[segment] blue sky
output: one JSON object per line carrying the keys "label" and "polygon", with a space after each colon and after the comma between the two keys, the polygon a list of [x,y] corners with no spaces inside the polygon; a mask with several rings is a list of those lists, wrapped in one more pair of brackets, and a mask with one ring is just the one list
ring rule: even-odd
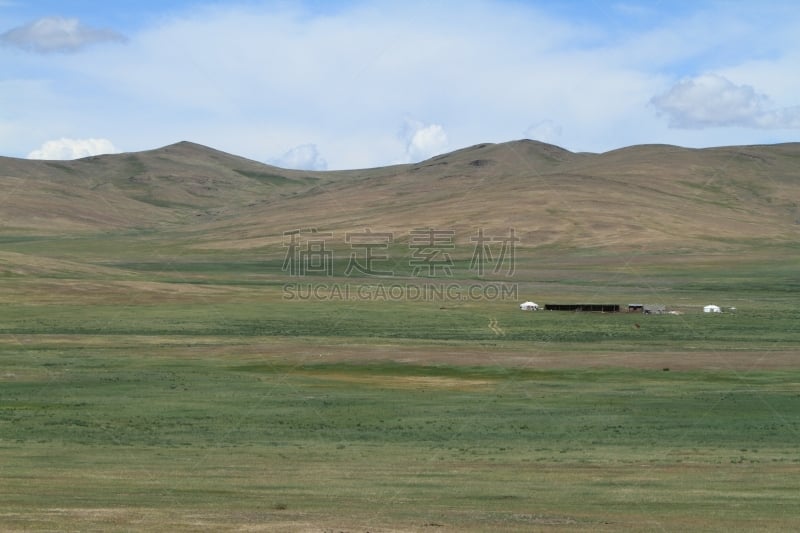
{"label": "blue sky", "polygon": [[674,2],[601,1],[573,2],[507,0],[417,1],[148,1],[125,2],[0,0],[0,156],[65,159],[101,153],[147,150],[185,139],[284,167],[320,169],[360,168],[421,160],[434,155],[478,143],[530,138],[563,146],[569,150],[600,152],[634,144],[665,143],[694,147],[800,141],[800,9],[793,1],[755,2],[718,1]]}

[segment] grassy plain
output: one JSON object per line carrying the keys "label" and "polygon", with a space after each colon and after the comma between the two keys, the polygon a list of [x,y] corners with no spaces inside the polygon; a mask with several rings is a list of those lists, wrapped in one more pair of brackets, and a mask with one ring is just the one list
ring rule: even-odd
{"label": "grassy plain", "polygon": [[[0,531],[789,531],[800,523],[800,274],[799,144],[693,150],[667,146],[638,146],[601,154],[577,154],[535,141],[477,145],[415,164],[355,171],[314,172],[282,170],[186,142],[146,152],[55,162],[0,159]],[[290,276],[286,270],[287,232],[311,228],[330,233],[331,275]],[[453,241],[451,271],[429,278],[414,274],[412,231],[421,228],[447,230]],[[501,239],[513,228],[519,240],[512,272],[470,270],[477,230]],[[527,299],[545,303],[663,304],[680,315],[520,312],[517,305]],[[348,232],[391,232],[375,268],[393,272],[382,279],[347,275],[348,255],[366,251],[347,243]],[[702,314],[703,304],[722,305],[724,314]]]}
{"label": "grassy plain", "polygon": [[[260,260],[254,256],[91,263],[91,246],[70,257],[66,247],[56,263],[39,264],[35,275],[10,271],[3,279],[0,305],[0,525],[4,530],[479,531],[583,530],[588,531],[789,530],[800,521],[800,372],[797,362],[800,332],[790,248],[768,265],[705,257],[683,267],[578,256],[549,265],[547,260],[520,259],[523,280],[507,298],[471,298],[467,291],[479,281],[462,275],[445,280],[460,290],[427,300],[376,296],[376,280],[333,277],[287,278],[278,259]],[[684,313],[673,316],[518,311],[517,303],[530,296],[544,301],[659,301]],[[7,254],[42,253],[40,241],[6,242]],[[333,286],[365,289],[372,301],[332,295]],[[699,308],[710,301],[737,308],[737,312],[705,316]],[[305,285],[326,287],[315,296],[301,293]]]}

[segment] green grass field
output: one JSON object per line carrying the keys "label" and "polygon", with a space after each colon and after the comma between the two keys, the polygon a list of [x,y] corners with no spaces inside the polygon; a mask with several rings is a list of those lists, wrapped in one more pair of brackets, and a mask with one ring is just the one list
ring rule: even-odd
{"label": "green grass field", "polygon": [[[65,272],[65,263],[33,274],[7,273],[0,288],[0,530],[147,531],[243,530],[286,531],[787,531],[800,524],[800,315],[795,306],[798,286],[789,251],[772,263],[666,266],[626,264],[599,269],[587,266],[596,258],[578,258],[559,271],[545,261],[522,261],[514,299],[455,298],[362,300],[330,296],[336,283],[374,290],[375,280],[332,278],[288,279],[274,258],[138,261],[133,247],[124,263],[86,262],[92,247],[70,256],[68,245],[23,239],[5,244],[9,252],[30,253],[48,247],[53,257],[120,271]],[[661,302],[684,313],[673,316],[518,311],[518,302],[532,297],[539,301]],[[326,285],[321,299],[286,292],[285,283]],[[736,313],[702,314],[703,303],[737,307]],[[456,276],[446,282],[466,290],[478,280]]]}

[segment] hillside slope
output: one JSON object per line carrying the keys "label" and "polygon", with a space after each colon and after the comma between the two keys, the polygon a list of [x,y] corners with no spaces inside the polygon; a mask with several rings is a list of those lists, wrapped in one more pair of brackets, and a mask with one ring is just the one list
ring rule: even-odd
{"label": "hillside slope", "polygon": [[228,209],[237,209],[257,199],[269,198],[286,190],[305,189],[319,178],[301,176],[295,173],[221,152],[189,142],[181,142],[167,147],[143,152],[89,157],[73,161],[34,161],[0,157],[0,185],[3,191],[0,201],[0,221],[6,231],[19,231],[41,234],[106,231],[149,228],[193,222],[218,215]]}
{"label": "hillside slope", "polygon": [[421,163],[392,168],[393,172],[364,178],[358,171],[343,173],[313,191],[265,202],[240,213],[236,221],[211,221],[205,228],[205,246],[228,248],[259,246],[278,238],[280,231],[311,226],[344,232],[368,228],[402,234],[419,227],[448,228],[466,236],[481,228],[497,233],[515,228],[523,246],[677,249],[715,248],[731,241],[796,242],[800,232],[800,144],[696,150],[667,146],[642,146],[601,154],[575,154],[556,147],[530,141],[508,143],[480,145],[437,157]]}
{"label": "hillside slope", "polygon": [[515,228],[523,247],[547,246],[609,248],[644,247],[655,250],[699,249],[752,242],[793,243],[800,235],[800,144],[691,149],[662,145],[635,146],[601,154],[574,153],[548,144],[527,140],[498,144],[480,144],[414,164],[362,170],[318,172],[281,169],[186,142],[144,152],[93,157],[74,161],[34,161],[0,158],[0,223],[5,234],[38,235],[89,234],[149,229],[163,231],[196,249],[220,250],[249,249],[280,244],[284,231],[315,226],[340,233],[367,228],[404,234],[419,227],[450,229],[465,236],[480,228],[497,232]]}

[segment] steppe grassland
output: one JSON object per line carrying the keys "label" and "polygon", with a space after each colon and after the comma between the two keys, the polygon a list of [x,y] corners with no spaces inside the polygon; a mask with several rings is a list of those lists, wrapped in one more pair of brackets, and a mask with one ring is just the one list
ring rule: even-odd
{"label": "steppe grassland", "polygon": [[[703,259],[686,266],[626,263],[579,257],[556,271],[557,261],[521,259],[519,271],[532,273],[518,295],[546,301],[636,301],[657,296],[685,314],[647,317],[638,314],[522,313],[513,301],[381,301],[287,299],[279,260],[165,261],[104,265],[115,272],[77,272],[66,264],[36,265],[39,275],[8,275],[3,284],[0,460],[3,470],[1,523],[8,529],[119,529],[156,530],[231,529],[296,530],[511,530],[552,529],[617,530],[786,530],[798,521],[800,381],[796,361],[799,336],[790,250],[769,264]],[[703,303],[737,306],[737,312],[711,316],[698,312]],[[362,284],[367,281],[321,278],[309,282]],[[458,278],[451,281],[468,287],[474,279]]]}

